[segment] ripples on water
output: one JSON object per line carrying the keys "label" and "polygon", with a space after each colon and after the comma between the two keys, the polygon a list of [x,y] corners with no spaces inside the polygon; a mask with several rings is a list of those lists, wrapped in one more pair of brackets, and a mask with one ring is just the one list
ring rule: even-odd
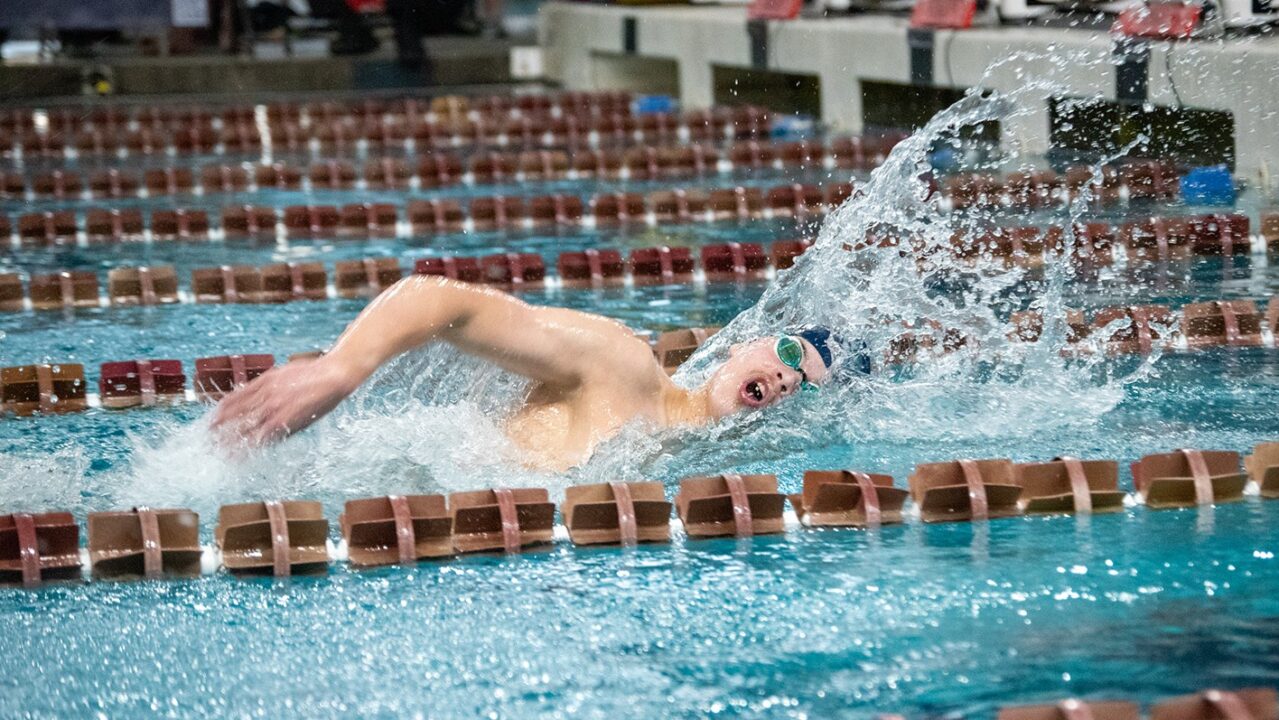
{"label": "ripples on water", "polygon": [[1081,522],[1068,518],[1013,520],[988,525],[897,526],[880,532],[807,531],[783,537],[681,542],[629,551],[559,548],[518,558],[477,557],[404,569],[352,572],[338,566],[327,578],[296,578],[284,584],[217,577],[196,582],[97,584],[4,595],[0,624],[7,688],[0,696],[0,715],[102,713],[111,716],[397,716],[746,717],[868,717],[878,711],[985,716],[1000,704],[1074,696],[1149,699],[1209,685],[1279,684],[1279,601],[1274,591],[1275,508],[1255,502],[1219,508],[1209,522],[1190,512],[1133,512]]}

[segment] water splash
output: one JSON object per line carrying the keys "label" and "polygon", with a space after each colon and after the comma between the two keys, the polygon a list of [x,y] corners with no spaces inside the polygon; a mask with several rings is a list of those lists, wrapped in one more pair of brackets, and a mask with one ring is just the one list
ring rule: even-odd
{"label": "water splash", "polygon": [[[1065,78],[1083,67],[1102,69],[1107,60],[1095,52],[1051,56],[1022,52],[988,68],[986,78],[1013,72],[1022,84],[1012,94],[973,90],[901,144],[845,204],[826,219],[813,246],[765,292],[761,300],[710,340],[677,374],[676,380],[691,387],[708,376],[733,344],[807,324],[827,325],[843,338],[844,347],[863,346],[879,370],[826,387],[818,398],[769,411],[770,419],[746,418],[706,432],[706,441],[734,437],[734,451],[749,447],[753,456],[785,454],[803,446],[873,440],[963,440],[1033,436],[1061,427],[1091,423],[1122,401],[1125,385],[1149,372],[1153,362],[1116,367],[1099,354],[1067,353],[1067,290],[1081,272],[1106,273],[1108,269],[1084,268],[1072,259],[1077,244],[1073,229],[1093,199],[1086,193],[1051,221],[1063,229],[1064,252],[1037,270],[1009,267],[986,251],[971,261],[954,260],[956,238],[974,238],[1000,224],[1024,224],[1026,220],[1001,217],[998,210],[946,211],[930,182],[929,152],[988,123],[998,123],[1007,132],[1001,149],[967,154],[965,171],[996,173],[1045,169],[1024,152],[1020,133],[1042,118],[1049,101],[1076,93]],[[1010,313],[1024,309],[1043,314],[1044,328],[1039,342],[1022,342],[1010,337]],[[902,335],[908,331],[922,350],[901,364]],[[707,452],[703,466],[734,461],[722,453]],[[1100,181],[1100,162],[1093,174]]]}
{"label": "water splash", "polygon": [[43,512],[51,508],[79,510],[85,507],[88,500],[83,493],[84,479],[90,467],[90,461],[83,449],[64,447],[36,454],[20,453],[0,453],[0,465],[5,469],[0,474],[0,498],[4,499],[5,512]]}

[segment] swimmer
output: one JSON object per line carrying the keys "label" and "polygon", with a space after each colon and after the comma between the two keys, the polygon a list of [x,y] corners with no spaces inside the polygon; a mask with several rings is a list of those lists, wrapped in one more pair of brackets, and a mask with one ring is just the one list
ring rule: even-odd
{"label": "swimmer", "polygon": [[274,368],[222,400],[211,423],[216,433],[256,446],[272,443],[305,428],[335,408],[383,364],[405,352],[439,340],[535,382],[523,404],[507,421],[504,431],[538,469],[562,471],[587,460],[597,446],[632,421],[641,420],[659,428],[704,425],[739,412],[767,407],[799,392],[814,391],[827,377],[832,360],[829,331],[821,328],[809,328],[734,345],[727,360],[699,388],[685,389],[671,381],[647,344],[624,325],[608,318],[570,309],[533,306],[498,290],[434,277],[416,276],[404,279],[380,295],[344,331],[330,350],[318,358],[294,361]]}

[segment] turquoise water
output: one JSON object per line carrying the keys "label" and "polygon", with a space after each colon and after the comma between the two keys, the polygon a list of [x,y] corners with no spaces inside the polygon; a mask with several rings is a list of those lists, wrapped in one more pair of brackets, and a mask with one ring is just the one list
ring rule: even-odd
{"label": "turquoise water", "polygon": [[0,595],[4,682],[2,716],[213,717],[868,717],[879,711],[906,711],[912,716],[989,717],[1000,704],[1077,696],[1149,699],[1208,686],[1273,685],[1279,681],[1279,603],[1275,578],[1279,505],[1248,502],[1211,513],[1133,511],[1120,516],[1010,520],[988,525],[893,526],[877,532],[808,531],[751,540],[692,541],[628,551],[560,548],[519,558],[476,558],[360,573],[336,567],[330,576],[277,583],[216,577],[190,582],[72,586]]}
{"label": "turquoise water", "polygon": [[[217,717],[867,717],[880,711],[987,718],[1000,705],[1070,696],[1152,699],[1199,688],[1279,683],[1278,504],[1254,500],[1201,512],[1129,510],[1115,517],[1002,519],[986,526],[906,524],[877,531],[802,530],[755,540],[684,541],[630,550],[561,547],[514,558],[472,557],[369,572],[335,565],[328,576],[278,583],[217,576],[182,582],[69,585],[0,593],[0,717]],[[1271,349],[1165,355],[1152,376],[1125,387],[1123,401],[1097,421],[1000,437],[891,435],[753,459],[743,447],[738,469],[777,473],[785,490],[796,491],[804,468],[849,466],[907,474],[915,462],[965,456],[1009,456],[1022,461],[1067,453],[1125,459],[1179,445],[1245,449],[1258,440],[1279,437],[1279,419],[1273,411],[1279,368]],[[274,349],[284,353],[323,345],[359,310],[359,302],[335,301],[264,307],[191,306],[10,316],[4,320],[3,361],[47,354],[92,363],[115,357]],[[128,469],[137,438],[162,434],[202,413],[189,407],[0,422],[0,451],[14,467],[46,454],[55,458],[32,469],[42,483],[73,483],[77,510],[109,508],[114,474]],[[642,328],[725,321],[757,300],[761,287],[726,287],[531,293],[528,299],[600,310]],[[1225,280],[1219,260],[1183,265],[1166,277],[1171,300],[1270,291],[1273,271],[1246,263]],[[338,484],[311,488],[334,519],[346,495]],[[672,491],[685,469],[678,460],[654,468]],[[1095,302],[1112,302],[1125,285],[1117,278],[1112,288],[1092,287]],[[213,520],[211,507],[202,507],[207,538]],[[161,484],[183,484],[177,467]],[[431,488],[421,476],[406,490]]]}
{"label": "turquoise water", "polygon": [[[328,575],[279,583],[218,575],[183,582],[74,584],[0,592],[0,717],[748,717],[991,716],[999,705],[1076,696],[1150,700],[1207,686],[1279,685],[1279,503],[1253,499],[1211,510],[1151,512],[1136,507],[1111,517],[1006,519],[984,525],[894,526],[877,531],[803,530],[749,540],[685,541],[630,550],[557,547],[519,557],[469,557],[370,572],[335,564]],[[1273,348],[1168,354],[1142,375],[1127,375],[1132,358],[1103,365],[1128,379],[1096,391],[984,394],[967,384],[937,388],[929,405],[857,403],[851,431],[839,440],[772,442],[761,432],[719,443],[715,453],[661,448],[591,469],[596,481],[637,474],[665,481],[670,495],[684,474],[729,469],[775,473],[785,491],[796,492],[805,469],[843,467],[891,472],[902,486],[915,463],[966,456],[1040,460],[1061,454],[1124,460],[1121,482],[1131,488],[1125,461],[1178,446],[1248,450],[1255,442],[1279,438],[1279,365]],[[430,462],[485,435],[473,412],[424,413],[418,399],[467,395],[469,387],[427,360],[398,367],[357,402],[255,465],[227,470],[201,446],[200,405],[0,421],[0,508],[68,507],[80,515],[142,498],[179,499],[202,513],[207,542],[218,504],[278,493],[320,499],[331,519],[356,492],[430,492],[521,481],[513,468],[454,477]],[[99,362],[146,356],[192,358],[231,352],[293,353],[323,347],[361,310],[361,301],[333,301],[274,306],[184,306],[0,315],[0,365],[46,360],[83,362],[94,381]],[[562,249],[742,241],[769,242],[805,231],[782,221],[517,235],[478,234],[367,241],[173,243],[10,252],[0,269],[103,269],[125,263],[175,264],[184,286],[194,266],[394,255],[407,270],[415,256],[519,249],[543,253],[549,264]],[[1279,272],[1259,259],[1204,260],[1112,270],[1066,287],[1061,300],[1071,307],[1270,296],[1279,286]],[[526,300],[602,312],[640,330],[726,323],[760,299],[765,287],[757,284],[524,293]],[[374,193],[257,193],[253,203],[351,202],[380,198]],[[554,185],[587,195],[606,185]],[[790,434],[783,417],[764,429]]]}

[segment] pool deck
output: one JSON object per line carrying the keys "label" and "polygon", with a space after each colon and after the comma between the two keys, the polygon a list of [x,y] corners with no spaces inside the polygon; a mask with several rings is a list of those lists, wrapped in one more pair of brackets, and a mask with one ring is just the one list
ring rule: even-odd
{"label": "pool deck", "polygon": [[[1010,63],[982,77],[991,64],[1019,52],[1050,54],[1074,51],[1105,59],[1116,53],[1115,41],[1106,30],[1023,26],[996,26],[916,34],[914,52],[906,17],[869,15],[771,22],[762,38],[751,39],[744,7],[681,6],[629,7],[550,1],[541,7],[540,32],[547,77],[572,90],[615,88],[676,92],[687,109],[714,104],[714,68],[723,67],[815,76],[819,79],[821,119],[844,131],[860,132],[863,128],[862,81],[954,88],[980,85],[1005,92],[1023,86],[1026,76]],[[1052,76],[1074,94],[1168,106],[1183,105],[1230,112],[1234,115],[1239,175],[1254,178],[1279,169],[1279,36],[1274,35],[1143,43],[1149,53],[1128,63],[1122,81],[1114,63],[1056,67]],[[1049,146],[1048,108],[1046,103],[1011,129],[1025,150],[1044,153]]]}

